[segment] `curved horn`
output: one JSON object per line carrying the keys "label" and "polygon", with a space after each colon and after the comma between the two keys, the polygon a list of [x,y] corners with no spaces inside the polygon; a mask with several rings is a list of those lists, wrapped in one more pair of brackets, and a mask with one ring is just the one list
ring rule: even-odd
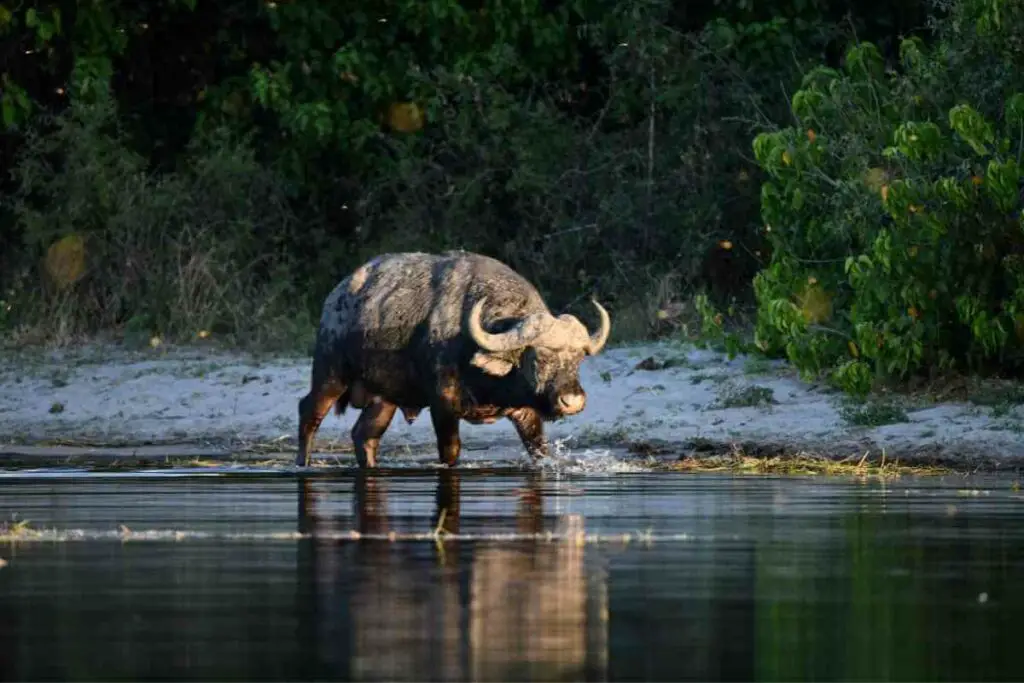
{"label": "curved horn", "polygon": [[592,299],[593,305],[597,308],[600,318],[601,323],[598,331],[590,336],[590,341],[586,352],[591,355],[597,355],[604,347],[610,334],[610,316],[603,306],[598,303],[596,299]]}
{"label": "curved horn", "polygon": [[481,322],[482,310],[486,300],[485,296],[477,301],[471,310],[468,322],[470,335],[474,342],[487,351],[496,352],[505,352],[525,347],[544,333],[550,326],[552,321],[548,320],[546,325],[530,316],[508,331],[500,334],[492,334],[483,329]]}

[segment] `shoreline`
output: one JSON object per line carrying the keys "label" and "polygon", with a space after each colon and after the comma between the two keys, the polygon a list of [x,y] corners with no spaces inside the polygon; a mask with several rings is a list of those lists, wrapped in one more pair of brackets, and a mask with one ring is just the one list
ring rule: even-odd
{"label": "shoreline", "polygon": [[[903,402],[896,410],[870,412],[870,404],[851,420],[850,406],[839,392],[801,382],[786,362],[739,356],[731,361],[718,352],[662,343],[611,348],[583,363],[580,377],[589,399],[582,414],[545,426],[554,448],[583,459],[587,452],[604,451],[627,464],[720,458],[741,452],[751,457],[787,459],[801,457],[940,467],[966,472],[1015,472],[1024,466],[1024,406],[1008,404],[992,407],[963,402]],[[126,350],[107,344],[60,351],[0,353],[0,466],[61,460],[156,460],[169,453],[209,459],[289,463],[294,454],[298,399],[308,391],[310,360],[289,355],[264,357],[209,348]],[[396,417],[381,443],[382,466],[396,465],[433,462],[434,438],[427,409],[411,426]],[[465,462],[485,465],[489,457],[527,461],[511,424],[503,420],[491,425],[461,425]],[[313,459],[354,468],[349,431],[360,411],[349,409],[343,417],[330,413],[318,432]]]}

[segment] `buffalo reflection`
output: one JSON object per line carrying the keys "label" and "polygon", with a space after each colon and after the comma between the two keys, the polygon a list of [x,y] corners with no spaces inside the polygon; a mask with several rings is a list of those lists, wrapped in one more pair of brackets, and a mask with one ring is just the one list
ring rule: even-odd
{"label": "buffalo reflection", "polygon": [[[356,524],[353,530],[365,535],[387,534],[390,530],[387,513],[387,477],[371,472],[357,471],[353,479],[353,514]],[[317,504],[329,494],[315,490],[315,478],[303,476],[299,478],[298,521],[298,532],[315,537],[342,533],[351,529],[341,527],[343,519],[317,514]],[[444,469],[439,474],[435,494],[435,506],[431,529],[437,529],[439,524],[441,530],[450,533],[459,533],[460,478],[457,473]]]}
{"label": "buffalo reflection", "polygon": [[[335,661],[354,678],[494,680],[523,679],[604,679],[607,666],[607,593],[602,577],[586,575],[585,548],[574,537],[584,526],[579,516],[557,516],[552,531],[569,536],[563,540],[468,541],[442,537],[436,542],[371,539],[333,543],[325,538],[352,530],[344,516],[316,515],[318,506],[327,503],[327,495],[309,478],[300,481],[299,528],[316,547],[307,568],[317,586],[318,600],[340,601],[315,608],[322,617],[348,612],[347,624],[334,624],[328,631],[346,631],[346,662]],[[373,472],[356,472],[353,483],[354,530],[362,534],[445,532],[459,535],[461,526],[462,472],[447,469],[438,471],[429,529],[421,516],[417,529],[388,518],[388,488],[396,480]],[[519,491],[515,517],[516,533],[537,535],[545,531],[541,477],[534,473]]]}

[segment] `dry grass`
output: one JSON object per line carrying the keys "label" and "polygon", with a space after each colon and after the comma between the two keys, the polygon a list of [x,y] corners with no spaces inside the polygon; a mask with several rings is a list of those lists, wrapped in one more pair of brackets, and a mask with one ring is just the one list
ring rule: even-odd
{"label": "dry grass", "polygon": [[859,458],[852,456],[840,460],[807,453],[797,453],[790,455],[756,456],[748,454],[739,448],[730,453],[697,458],[687,457],[668,465],[667,469],[674,471],[699,472],[728,472],[740,474],[768,474],[788,476],[820,476],[889,479],[894,479],[903,476],[934,476],[955,473],[951,469],[935,465],[910,465],[887,459],[884,452],[878,460],[871,460],[867,452]]}
{"label": "dry grass", "polygon": [[20,520],[18,521],[7,521],[0,524],[0,541],[30,540],[38,535],[38,532],[30,527],[28,520]]}

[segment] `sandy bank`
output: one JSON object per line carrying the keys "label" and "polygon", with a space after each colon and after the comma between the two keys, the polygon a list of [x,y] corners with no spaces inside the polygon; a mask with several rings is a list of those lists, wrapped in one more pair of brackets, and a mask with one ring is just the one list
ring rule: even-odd
{"label": "sandy bank", "polygon": [[[664,446],[668,457],[715,452],[735,446],[778,452],[808,451],[838,458],[867,456],[911,463],[936,462],[963,468],[1014,469],[1024,463],[1024,409],[1007,405],[998,410],[960,402],[905,407],[905,421],[859,427],[844,416],[842,395],[801,382],[785,364],[740,358],[729,361],[723,354],[668,345],[650,345],[612,349],[583,363],[582,380],[590,398],[584,414],[548,426],[549,434],[571,450],[632,445],[634,451],[651,452],[650,446]],[[260,358],[210,350],[150,350],[133,353],[103,346],[67,352],[11,354],[0,357],[0,443],[0,454],[20,452],[14,445],[62,441],[110,444],[215,444],[235,448],[276,443],[278,454],[294,452],[297,400],[308,390],[308,358]],[[384,460],[398,458],[409,449],[434,448],[429,416],[425,411],[412,426],[396,418],[382,442]],[[512,425],[503,421],[493,425],[463,425],[462,434],[466,449],[518,448]],[[358,411],[350,410],[344,417],[328,416],[318,436],[318,448],[345,449]]]}

